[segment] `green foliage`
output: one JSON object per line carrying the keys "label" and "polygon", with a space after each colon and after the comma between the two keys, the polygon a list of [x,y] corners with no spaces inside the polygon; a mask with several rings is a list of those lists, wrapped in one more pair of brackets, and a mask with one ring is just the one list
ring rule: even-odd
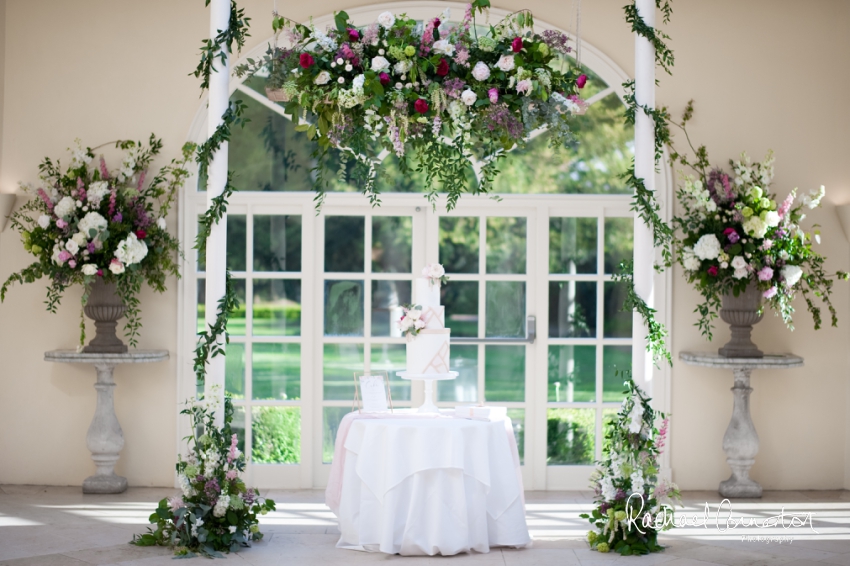
{"label": "green foliage", "polygon": [[626,294],[622,310],[628,312],[635,311],[640,315],[647,329],[647,350],[653,355],[653,360],[656,364],[662,359],[666,360],[672,367],[672,357],[666,345],[666,338],[668,334],[666,327],[655,319],[657,311],[646,304],[637,293],[634,286],[633,261],[620,263],[620,272],[613,275],[613,280],[625,284]]}
{"label": "green foliage", "polygon": [[[233,43],[237,45],[237,50],[241,50],[249,36],[248,31],[250,24],[250,18],[244,16],[244,9],[238,8],[235,0],[231,0],[229,25],[227,29],[219,30],[215,38],[205,40],[201,48],[201,59],[196,69],[191,75],[202,79],[201,90],[209,88],[210,76],[215,70],[215,60],[218,59],[222,65],[226,64],[227,56],[233,53]],[[210,0],[205,0],[205,5],[209,5]]]}

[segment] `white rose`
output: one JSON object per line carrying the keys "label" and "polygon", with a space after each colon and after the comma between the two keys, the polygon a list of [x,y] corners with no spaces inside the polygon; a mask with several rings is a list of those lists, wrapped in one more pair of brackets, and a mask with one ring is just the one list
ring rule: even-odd
{"label": "white rose", "polygon": [[414,326],[416,329],[420,329],[424,328],[426,324],[424,320],[420,318],[416,320]]}
{"label": "white rose", "polygon": [[371,66],[371,70],[377,72],[381,72],[389,69],[390,65],[389,61],[385,57],[377,56],[372,59]]}
{"label": "white rose", "polygon": [[461,95],[461,99],[467,106],[471,106],[476,102],[477,98],[476,93],[469,89],[465,89]]}
{"label": "white rose", "polygon": [[436,279],[439,279],[445,275],[445,271],[444,267],[440,264],[431,264],[429,267],[429,277]]}
{"label": "white rose", "polygon": [[475,79],[479,81],[483,81],[487,80],[490,76],[490,69],[486,63],[480,61],[473,67],[472,74]]}
{"label": "white rose", "polygon": [[76,255],[79,250],[79,246],[74,239],[68,239],[65,244],[65,249],[73,255]]}
{"label": "white rose", "polygon": [[86,234],[82,232],[78,232],[72,236],[72,240],[79,246],[77,247],[83,247],[87,245],[88,239]]}
{"label": "white rose", "polygon": [[499,69],[505,72],[509,72],[515,68],[514,56],[510,55],[502,55],[496,65]]}
{"label": "white rose", "polygon": [[764,221],[767,227],[774,227],[778,226],[781,220],[781,219],[777,211],[773,211],[766,212]]}
{"label": "white rose", "polygon": [[79,230],[88,237],[92,237],[90,231],[94,230],[97,235],[99,233],[107,228],[107,221],[103,216],[96,212],[88,212],[80,221],[78,225]]}
{"label": "white rose", "polygon": [[114,260],[109,264],[109,270],[114,274],[118,275],[124,273],[125,269],[124,265],[120,261]]}
{"label": "white rose", "polygon": [[453,44],[449,43],[449,41],[445,39],[441,39],[433,43],[432,49],[434,52],[442,55],[451,56],[455,53],[455,48]]}
{"label": "white rose", "polygon": [[156,223],[159,229],[160,229],[164,231],[167,229],[167,224],[165,218],[161,217],[157,220],[157,222]]}
{"label": "white rose", "polygon": [[38,219],[38,225],[44,229],[47,229],[50,224],[51,220],[51,217],[47,215],[41,215]]}
{"label": "white rose", "polygon": [[76,208],[76,204],[73,198],[65,196],[55,205],[54,209],[54,213],[59,217],[67,220],[68,217],[74,212]]}
{"label": "white rose", "polygon": [[96,274],[98,269],[96,265],[92,264],[88,263],[90,264],[84,264],[81,269],[82,269],[83,274],[88,276],[92,276]]}
{"label": "white rose", "polygon": [[799,266],[793,265],[785,265],[781,270],[781,274],[785,281],[784,280],[785,285],[789,287],[793,287],[799,280],[803,274],[803,270]]}
{"label": "white rose", "polygon": [[741,279],[747,277],[749,273],[747,269],[745,268],[736,268],[733,273],[733,277],[736,279]]}
{"label": "white rose", "polygon": [[407,314],[407,318],[411,319],[413,321],[419,320],[422,314],[422,311],[418,309],[411,309]]}
{"label": "white rose", "polygon": [[98,182],[91,183],[86,192],[86,197],[89,203],[97,207],[99,206],[104,197],[110,193],[108,182],[104,181],[96,181]]}
{"label": "white rose", "polygon": [[397,75],[403,75],[409,71],[412,65],[411,61],[399,61],[394,65],[393,70]]}
{"label": "white rose", "polygon": [[378,16],[377,21],[384,29],[389,29],[393,26],[395,22],[395,18],[393,14],[389,11],[385,11]]}
{"label": "white rose", "polygon": [[683,265],[686,270],[691,271],[695,271],[699,269],[701,264],[699,260],[696,256],[692,255],[686,255],[683,260]]}
{"label": "white rose", "polygon": [[731,265],[735,270],[746,269],[747,263],[742,256],[736,256],[731,260]]}
{"label": "white rose", "polygon": [[331,81],[331,76],[328,72],[323,70],[316,76],[314,80],[314,84],[319,85],[324,85]]}
{"label": "white rose", "polygon": [[702,260],[712,260],[716,259],[721,251],[721,245],[717,238],[714,234],[708,234],[703,236],[702,236],[694,247],[694,254]]}

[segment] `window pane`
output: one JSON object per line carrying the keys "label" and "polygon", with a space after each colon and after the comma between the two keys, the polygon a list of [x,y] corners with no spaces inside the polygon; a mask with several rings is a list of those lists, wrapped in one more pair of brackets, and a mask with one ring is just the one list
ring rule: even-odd
{"label": "window pane", "polygon": [[547,464],[552,465],[588,465],[593,463],[595,459],[595,409],[550,408],[547,412]]}
{"label": "window pane", "polygon": [[378,273],[392,272],[397,273],[411,273],[412,251],[412,217],[373,216],[372,221],[372,271]]}
{"label": "window pane", "polygon": [[524,429],[525,409],[507,409],[507,415],[511,420],[513,430],[517,445],[520,462],[521,465],[524,464]]}
{"label": "window pane", "polygon": [[603,346],[603,402],[621,402],[625,397],[624,392],[625,388],[624,383],[631,371],[632,353],[632,346]]}
{"label": "window pane", "polygon": [[411,397],[411,381],[400,378],[397,372],[406,370],[406,344],[373,344],[371,346],[371,360],[370,371],[386,371],[390,382],[390,391],[393,402],[410,401]]}
{"label": "window pane", "polygon": [[206,329],[205,316],[205,279],[200,277],[197,281],[197,290],[196,297],[197,295],[196,312],[196,331],[199,333]]}
{"label": "window pane", "polygon": [[245,336],[247,327],[246,318],[246,281],[243,279],[233,279],[232,284],[234,291],[239,302],[239,306],[230,315],[227,325],[227,331],[234,336]]}
{"label": "window pane", "polygon": [[549,267],[549,272],[557,274],[591,274],[597,272],[597,218],[568,218],[550,218]]}
{"label": "window pane", "polygon": [[323,407],[323,463],[328,464],[332,463],[333,459],[335,441],[338,428],[341,421],[345,415],[352,411],[350,407]]}
{"label": "window pane", "polygon": [[233,271],[244,271],[248,268],[246,266],[247,242],[247,221],[245,215],[228,215],[227,220],[227,268]]}
{"label": "window pane", "polygon": [[479,217],[440,217],[440,245],[439,258],[447,273],[479,273]]}
{"label": "window pane", "polygon": [[605,273],[615,273],[620,271],[619,266],[620,262],[633,260],[633,228],[634,222],[632,218],[606,218],[604,227],[605,231],[605,254],[604,261]]}
{"label": "window pane", "polygon": [[325,220],[325,272],[364,272],[364,242],[365,218],[361,216],[328,216]]}
{"label": "window pane", "polygon": [[373,280],[371,285],[372,291],[371,331],[373,336],[383,336],[402,337],[401,331],[397,323],[401,318],[402,314],[401,305],[411,303],[411,281],[397,281]]}
{"label": "window pane", "polygon": [[549,337],[596,337],[596,294],[597,286],[595,282],[559,281],[550,281],[549,286]]}
{"label": "window pane", "polygon": [[301,407],[256,407],[252,407],[252,455],[254,463],[287,464],[296,464],[300,463],[301,437]]}
{"label": "window pane", "polygon": [[225,345],[225,391],[235,399],[245,399],[245,344],[233,343]]}
{"label": "window pane", "polygon": [[524,337],[526,333],[526,313],[525,282],[499,282],[487,281],[486,286],[486,337]]}
{"label": "window pane", "polygon": [[253,220],[253,267],[254,271],[293,272],[301,271],[302,216],[264,215],[254,215]]}
{"label": "window pane", "polygon": [[501,273],[522,274],[526,273],[526,242],[527,222],[525,217],[489,217],[487,221],[487,273]]}
{"label": "window pane", "polygon": [[329,336],[364,336],[364,312],[363,281],[337,281],[327,280],[325,284],[325,290],[324,335]]}
{"label": "window pane", "polygon": [[354,372],[364,372],[363,344],[325,344],[323,351],[323,399],[328,400],[341,400],[354,401]]}
{"label": "window pane", "polygon": [[437,381],[437,398],[439,402],[478,403],[478,347],[474,345],[452,345],[450,353],[450,371],[457,371],[459,375],[455,380]]}
{"label": "window pane", "polygon": [[619,337],[630,338],[632,335],[632,313],[622,311],[625,299],[626,289],[625,284],[614,282],[605,282],[604,287],[604,337]]}
{"label": "window pane", "polygon": [[485,401],[489,402],[500,401],[515,401],[520,402],[524,401],[525,385],[525,346],[495,346],[487,345],[485,349]]}
{"label": "window pane", "polygon": [[295,400],[300,398],[301,366],[300,344],[264,343],[254,343],[252,350],[252,395],[253,399],[276,400]]}
{"label": "window pane", "polygon": [[595,402],[596,378],[596,346],[587,346],[564,345],[549,347],[548,358],[548,402]]}
{"label": "window pane", "polygon": [[479,284],[475,282],[461,281],[450,281],[447,285],[443,286],[441,291],[442,295],[441,301],[445,308],[446,326],[451,329],[452,336],[461,337],[478,337],[478,330]]}
{"label": "window pane", "polygon": [[301,319],[301,280],[255,279],[253,283],[254,287],[253,296],[253,313],[252,331],[254,336],[299,336]]}

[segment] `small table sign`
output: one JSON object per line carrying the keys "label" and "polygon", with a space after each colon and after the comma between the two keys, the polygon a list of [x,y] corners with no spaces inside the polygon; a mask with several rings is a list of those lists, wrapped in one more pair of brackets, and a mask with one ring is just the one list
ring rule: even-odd
{"label": "small table sign", "polygon": [[355,371],[355,402],[358,408],[359,412],[370,413],[383,413],[392,412],[392,402],[389,384],[388,374],[385,372],[377,372],[377,375],[358,375]]}

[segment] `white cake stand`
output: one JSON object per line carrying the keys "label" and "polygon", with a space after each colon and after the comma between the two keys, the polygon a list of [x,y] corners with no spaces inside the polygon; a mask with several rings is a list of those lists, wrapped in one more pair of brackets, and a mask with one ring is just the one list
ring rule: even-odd
{"label": "white cake stand", "polygon": [[443,374],[416,374],[405,371],[401,371],[396,374],[406,380],[420,380],[424,382],[425,399],[423,404],[418,408],[417,412],[424,413],[439,413],[439,408],[433,403],[433,381],[452,380],[457,378],[460,373],[453,371]]}

